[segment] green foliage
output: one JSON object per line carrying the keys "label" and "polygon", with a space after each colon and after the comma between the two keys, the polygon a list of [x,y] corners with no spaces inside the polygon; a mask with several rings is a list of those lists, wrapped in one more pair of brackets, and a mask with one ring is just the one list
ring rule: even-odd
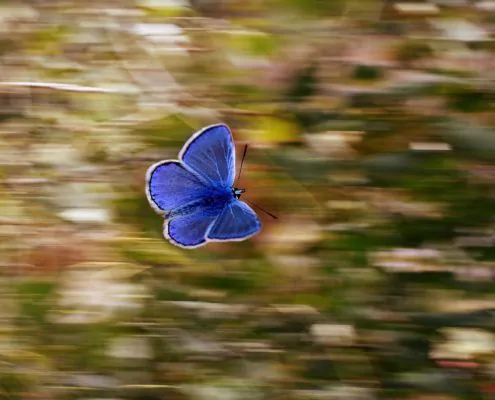
{"label": "green foliage", "polygon": [[454,235],[454,225],[452,221],[448,219],[416,218],[406,217],[399,215],[394,218],[394,227],[399,236],[400,246],[407,247],[419,247],[427,243],[434,241],[447,241],[453,239]]}
{"label": "green foliage", "polygon": [[82,328],[75,338],[76,342],[79,343],[78,347],[75,351],[74,358],[75,368],[85,370],[98,370],[107,366],[110,361],[106,353],[108,342],[110,339],[115,337],[117,332],[111,327],[103,324],[92,324]]}
{"label": "green foliage", "polygon": [[141,138],[151,146],[160,148],[174,145],[178,146],[185,141],[190,134],[191,130],[195,130],[186,122],[186,118],[176,115],[172,115],[142,125],[136,128],[134,134]]}
{"label": "green foliage", "polygon": [[303,375],[306,379],[310,379],[327,381],[338,381],[338,374],[335,367],[335,363],[331,359],[323,358],[318,358],[316,357],[307,361],[305,367],[303,371]]}
{"label": "green foliage", "polygon": [[302,68],[294,77],[287,94],[289,100],[293,102],[300,102],[305,100],[305,99],[314,95],[317,93],[318,83],[317,74],[317,66],[311,62],[310,64]]}
{"label": "green foliage", "polygon": [[155,3],[157,7],[150,7],[142,6],[142,8],[150,18],[171,18],[190,17],[194,17],[194,12],[191,8],[182,6],[178,2],[176,6],[172,3],[169,5],[163,2],[163,6],[159,6],[159,3]]}
{"label": "green foliage", "polygon": [[396,50],[396,58],[402,63],[407,66],[408,66],[417,61],[424,59],[433,55],[433,51],[427,43],[419,41],[412,40],[410,41],[406,41],[400,44]]}
{"label": "green foliage", "polygon": [[248,84],[236,83],[227,83],[224,85],[222,85],[222,90],[230,94],[232,98],[227,100],[235,106],[242,106],[246,102],[250,103],[255,102],[260,102],[264,101],[267,95],[260,87]]}
{"label": "green foliage", "polygon": [[22,393],[28,392],[33,386],[32,380],[25,374],[18,373],[12,372],[7,372],[5,373],[0,373],[0,398],[4,399],[19,400],[23,399]]}
{"label": "green foliage", "polygon": [[[190,262],[190,258],[179,249],[171,248],[163,249],[163,235],[160,228],[157,230],[156,224],[152,224],[148,233],[152,233],[153,237],[159,236],[155,239],[139,241],[132,241],[132,246],[129,246],[128,241],[121,241],[121,250],[125,257],[136,262],[146,265],[160,267],[173,265],[186,267]],[[161,220],[159,216],[155,216],[155,219]],[[160,221],[160,227],[163,226],[163,221]],[[150,222],[151,224],[151,216],[149,216]]]}
{"label": "green foliage", "polygon": [[120,196],[120,198],[115,200],[114,205],[116,215],[121,221],[137,227],[148,234],[155,238],[162,237],[163,218],[158,215],[154,210],[150,208],[146,196],[145,198],[141,192],[133,191]]}
{"label": "green foliage", "polygon": [[365,65],[359,65],[354,69],[353,74],[353,78],[359,80],[369,81],[377,80],[383,77],[383,73],[381,69],[377,67]]}
{"label": "green foliage", "polygon": [[484,160],[491,161],[495,160],[495,137],[494,130],[484,126],[478,125],[474,123],[456,119],[449,119],[445,118],[439,125],[440,134],[444,137],[446,141],[452,144],[454,148],[462,154]]}
{"label": "green foliage", "polygon": [[303,15],[307,17],[316,17],[341,15],[344,7],[345,7],[345,1],[341,0],[333,0],[329,1],[321,0],[270,0],[286,12],[290,11],[299,16]]}
{"label": "green foliage", "polygon": [[14,50],[16,46],[14,41],[12,39],[8,38],[0,38],[0,55],[2,55],[9,52]]}
{"label": "green foliage", "polygon": [[244,263],[234,268],[232,267],[228,269],[199,276],[191,281],[194,285],[207,289],[224,291],[233,296],[245,295],[258,292],[268,287],[271,283],[271,276],[272,272],[268,269],[269,266],[263,264],[262,260],[258,260],[256,264]]}
{"label": "green foliage", "polygon": [[49,54],[54,54],[58,52],[59,47],[64,39],[71,33],[72,29],[67,25],[47,25],[45,29],[40,29],[31,33],[26,39],[26,45],[38,53]]}
{"label": "green foliage", "polygon": [[18,287],[18,292],[21,299],[22,315],[26,317],[31,318],[33,323],[41,326],[46,322],[46,318],[50,297],[53,293],[56,287],[56,283],[49,281],[38,281],[37,280],[22,282]]}
{"label": "green foliage", "polygon": [[257,31],[252,31],[252,32],[237,34],[227,33],[222,35],[228,35],[227,44],[228,47],[243,54],[254,56],[271,56],[279,46],[279,41],[276,36]]}
{"label": "green foliage", "polygon": [[491,100],[494,95],[482,90],[465,87],[463,88],[458,88],[451,91],[448,95],[448,104],[450,108],[454,110],[468,113],[471,112],[478,112],[492,110]]}

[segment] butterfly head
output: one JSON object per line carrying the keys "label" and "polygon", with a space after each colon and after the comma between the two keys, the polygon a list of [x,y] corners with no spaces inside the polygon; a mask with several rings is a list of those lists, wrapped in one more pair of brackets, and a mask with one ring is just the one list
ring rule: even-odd
{"label": "butterfly head", "polygon": [[241,195],[241,194],[245,192],[245,189],[232,188],[232,192],[234,197],[237,199],[239,199]]}

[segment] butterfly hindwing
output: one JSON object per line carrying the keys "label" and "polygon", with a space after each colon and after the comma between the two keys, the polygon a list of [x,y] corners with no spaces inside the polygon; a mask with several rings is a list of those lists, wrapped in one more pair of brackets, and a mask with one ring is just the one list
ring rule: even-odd
{"label": "butterfly hindwing", "polygon": [[219,215],[207,214],[200,211],[197,212],[189,215],[179,216],[165,222],[164,229],[164,236],[174,244],[184,248],[192,248],[201,246],[207,242],[206,234]]}
{"label": "butterfly hindwing", "polygon": [[235,174],[235,148],[231,132],[226,125],[220,124],[207,127],[194,135],[190,138],[183,148],[180,154],[180,158],[186,166],[202,177],[208,184],[213,186],[230,187],[234,184]]}
{"label": "butterfly hindwing", "polygon": [[163,161],[150,167],[147,173],[147,178],[146,193],[150,203],[156,210],[160,212],[173,210],[184,205],[199,199],[207,189],[204,183],[194,174],[183,166],[181,162],[177,161]]}
{"label": "butterfly hindwing", "polygon": [[243,240],[257,233],[261,228],[261,224],[255,212],[245,203],[238,200],[234,200],[225,206],[208,233],[208,239],[215,241]]}

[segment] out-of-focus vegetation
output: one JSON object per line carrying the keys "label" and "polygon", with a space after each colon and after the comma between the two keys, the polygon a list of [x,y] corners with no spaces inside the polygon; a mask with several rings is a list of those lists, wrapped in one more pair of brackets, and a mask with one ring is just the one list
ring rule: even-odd
{"label": "out-of-focus vegetation", "polygon": [[[25,1],[0,1],[0,364],[0,399],[268,399],[491,399],[495,394],[495,101],[495,1],[259,0]],[[161,220],[149,206],[144,195],[144,174],[149,165],[164,158],[175,158],[185,140],[198,128],[222,121],[230,124],[238,143],[251,143],[241,182],[249,198],[280,217],[275,221],[263,215],[264,231],[252,240],[183,251],[162,240]]]}

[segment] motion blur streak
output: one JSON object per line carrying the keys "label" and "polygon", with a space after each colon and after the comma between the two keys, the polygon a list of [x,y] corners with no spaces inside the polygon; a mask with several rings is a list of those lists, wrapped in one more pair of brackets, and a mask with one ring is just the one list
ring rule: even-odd
{"label": "motion blur streak", "polygon": [[[133,0],[0,1],[0,399],[268,399],[492,399],[495,379],[495,219],[495,168],[494,55],[495,1],[456,0],[394,1],[369,0]],[[146,168],[157,161],[175,158],[186,140],[201,127],[224,122],[232,128],[239,162],[245,143],[250,144],[239,187],[247,189],[244,197],[277,216],[278,220],[259,212],[264,227],[260,234],[244,242],[216,243],[189,251],[172,246],[162,238],[162,221],[149,206],[143,191]]]}

